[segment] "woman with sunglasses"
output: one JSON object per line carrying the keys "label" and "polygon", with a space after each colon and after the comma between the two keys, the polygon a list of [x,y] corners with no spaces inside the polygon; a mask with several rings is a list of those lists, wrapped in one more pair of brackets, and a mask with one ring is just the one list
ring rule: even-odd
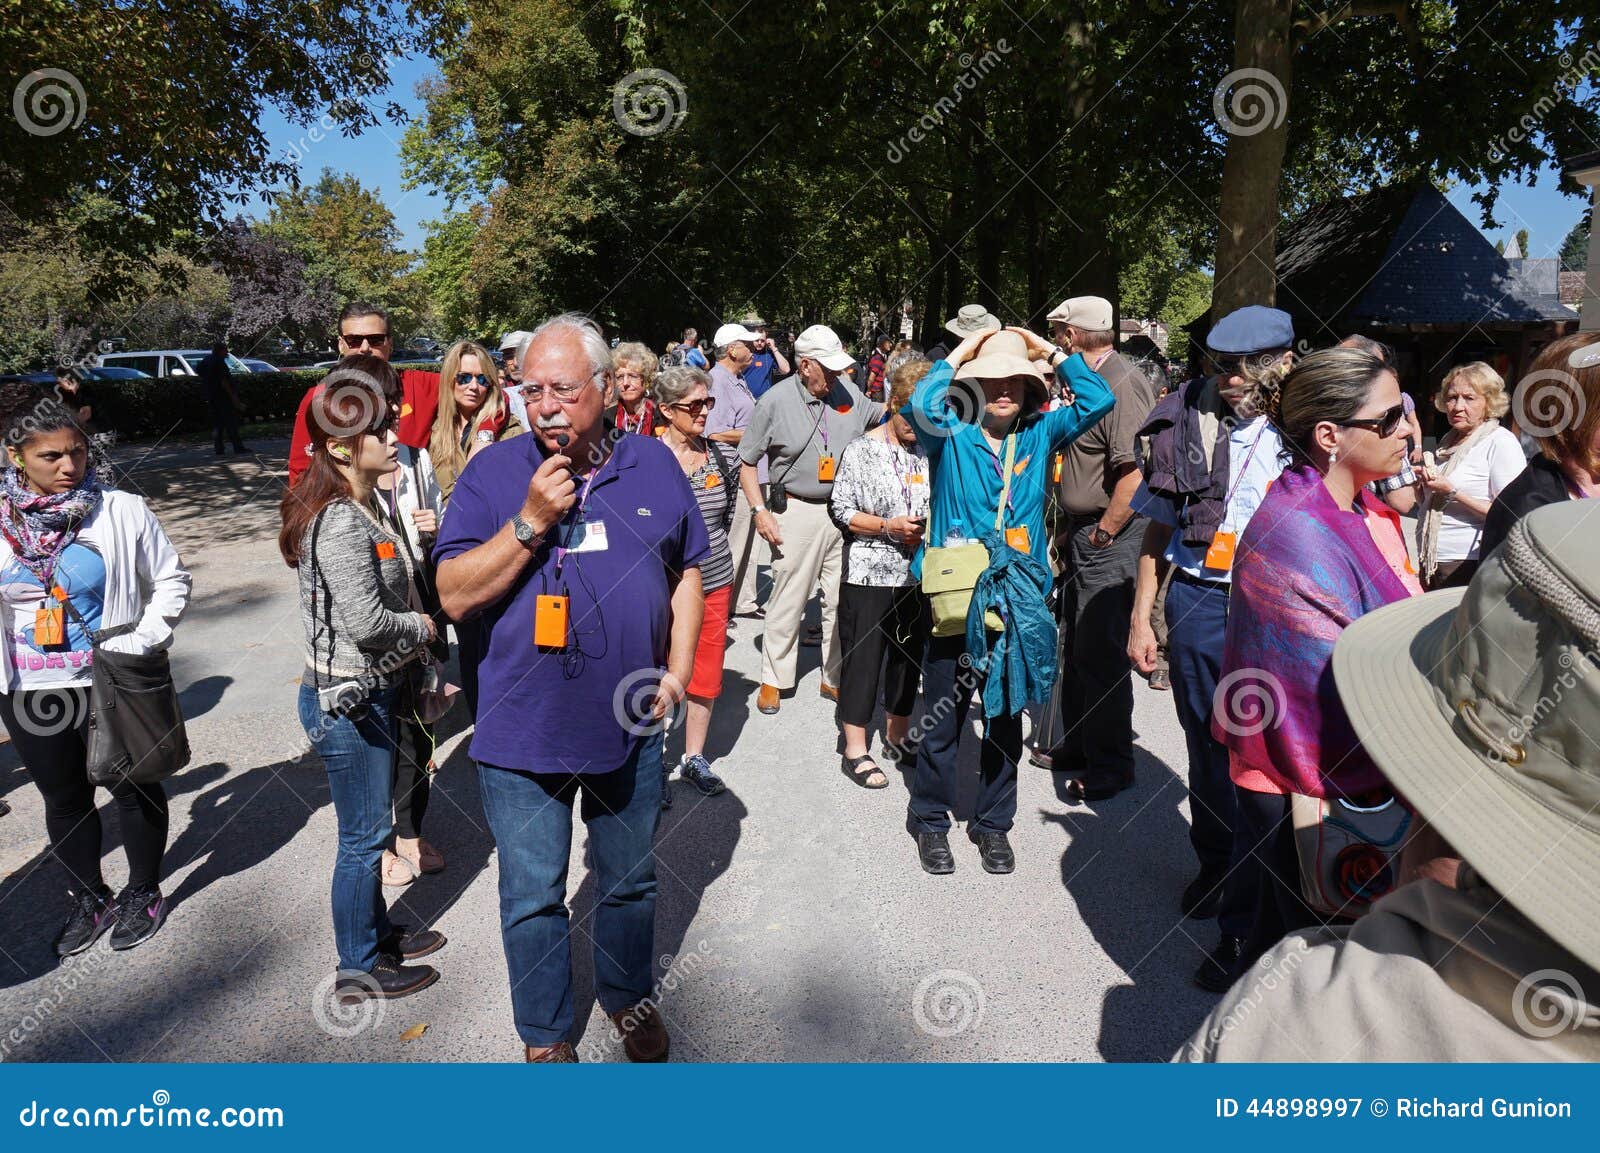
{"label": "woman with sunglasses", "polygon": [[[1300,867],[1290,813],[1292,795],[1344,799],[1393,797],[1387,781],[1357,741],[1335,692],[1329,666],[1335,642],[1345,627],[1368,611],[1422,592],[1406,548],[1398,515],[1366,487],[1398,470],[1409,428],[1397,378],[1381,359],[1359,349],[1331,348],[1301,358],[1268,398],[1268,415],[1280,434],[1286,467],[1247,525],[1236,559],[1212,729],[1227,747],[1240,818],[1253,851],[1242,866],[1260,869],[1255,924],[1242,954],[1244,966],[1286,934],[1322,920],[1301,897]],[[1353,916],[1361,894],[1351,894]]]}
{"label": "woman with sunglasses", "polygon": [[279,548],[288,566],[297,569],[307,662],[299,694],[299,716],[312,746],[324,761],[338,825],[338,846],[332,881],[332,907],[339,966],[332,993],[341,1004],[406,996],[427,987],[439,977],[433,968],[403,963],[442,948],[444,936],[432,931],[411,932],[391,922],[381,894],[381,859],[391,831],[397,712],[404,684],[437,636],[434,621],[416,601],[413,569],[407,545],[388,522],[378,495],[379,481],[399,466],[394,410],[386,394],[399,390],[392,367],[375,356],[351,356],[331,372],[308,408],[311,459],[306,473],[282,500]]}
{"label": "woman with sunglasses", "polygon": [[[722,689],[727,627],[735,568],[727,534],[732,518],[739,473],[738,457],[730,447],[705,438],[707,416],[715,406],[706,372],[684,364],[663,369],[654,381],[656,404],[665,421],[660,441],[675,454],[695,496],[709,536],[710,552],[701,567],[705,609],[690,682],[687,687],[683,756],[678,765],[679,775],[707,797],[723,791],[725,785],[712,770],[704,751],[715,701]],[[671,806],[670,769],[663,770],[662,808]]]}
{"label": "woman with sunglasses", "polygon": [[473,455],[487,445],[527,432],[513,415],[493,362],[486,348],[469,341],[458,341],[446,351],[441,368],[438,409],[428,447],[443,502],[446,506],[457,478]]}

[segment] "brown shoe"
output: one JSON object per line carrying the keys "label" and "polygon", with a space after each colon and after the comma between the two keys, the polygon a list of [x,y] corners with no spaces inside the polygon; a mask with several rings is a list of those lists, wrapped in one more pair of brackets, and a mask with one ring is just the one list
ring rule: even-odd
{"label": "brown shoe", "polygon": [[622,1038],[624,1049],[630,1061],[637,1063],[651,1063],[666,1062],[669,1053],[670,1040],[655,1005],[648,1000],[633,1007],[611,1015],[611,1019]]}
{"label": "brown shoe", "polygon": [[542,1047],[525,1046],[525,1062],[530,1063],[578,1063],[578,1058],[572,1045],[567,1042],[561,1042],[552,1046]]}
{"label": "brown shoe", "polygon": [[837,702],[839,699],[839,692],[838,687],[824,683],[820,687],[820,695],[824,698]]}
{"label": "brown shoe", "polygon": [[779,710],[779,688],[763,683],[760,687],[757,699],[757,710],[764,715],[775,715]]}

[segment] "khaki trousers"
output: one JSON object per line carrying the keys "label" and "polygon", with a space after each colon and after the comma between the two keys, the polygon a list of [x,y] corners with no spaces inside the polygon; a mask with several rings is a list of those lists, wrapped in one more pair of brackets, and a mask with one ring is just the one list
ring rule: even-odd
{"label": "khaki trousers", "polygon": [[770,550],[765,541],[754,531],[751,507],[745,497],[742,488],[738,488],[734,514],[727,532],[738,581],[732,596],[730,612],[734,615],[749,615],[757,612],[757,565],[766,561]]}
{"label": "khaki trousers", "polygon": [[835,687],[839,682],[840,654],[836,617],[842,567],[843,537],[828,515],[826,505],[814,504],[791,497],[785,512],[777,516],[782,545],[773,547],[772,586],[767,605],[763,643],[762,682],[786,691],[794,688],[797,677],[798,643],[806,606],[820,578],[823,600],[821,621],[824,643],[822,682]]}

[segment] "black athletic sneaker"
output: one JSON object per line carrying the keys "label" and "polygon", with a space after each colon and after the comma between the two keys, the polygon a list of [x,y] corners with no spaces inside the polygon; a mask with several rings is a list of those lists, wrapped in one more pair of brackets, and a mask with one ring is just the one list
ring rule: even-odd
{"label": "black athletic sneaker", "polygon": [[110,890],[102,885],[101,890],[70,894],[72,908],[70,916],[56,942],[57,956],[66,957],[82,953],[92,946],[114,923],[115,911]]}
{"label": "black athletic sneaker", "polygon": [[116,925],[112,932],[110,944],[113,950],[132,949],[154,936],[164,922],[168,904],[157,886],[126,887],[116,900]]}

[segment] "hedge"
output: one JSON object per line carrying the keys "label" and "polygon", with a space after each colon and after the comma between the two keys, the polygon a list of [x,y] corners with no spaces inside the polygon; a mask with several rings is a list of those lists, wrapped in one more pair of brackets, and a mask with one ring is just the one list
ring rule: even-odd
{"label": "hedge", "polygon": [[[114,430],[124,439],[156,438],[173,433],[209,433],[212,427],[204,390],[197,376],[175,376],[159,378],[114,381],[98,380],[89,385],[95,404],[97,422]],[[292,419],[305,392],[325,375],[328,369],[312,368],[268,373],[238,373],[232,378],[242,406],[241,423],[257,423]],[[438,367],[406,363],[405,368]]]}

